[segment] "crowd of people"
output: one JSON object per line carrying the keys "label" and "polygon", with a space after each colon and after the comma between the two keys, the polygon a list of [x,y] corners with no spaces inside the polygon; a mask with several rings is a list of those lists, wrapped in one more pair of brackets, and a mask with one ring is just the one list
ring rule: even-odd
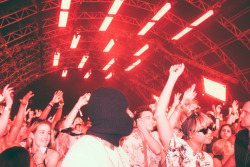
{"label": "crowd of people", "polygon": [[[13,120],[10,120],[11,110],[13,102],[13,89],[8,85],[3,88],[0,100],[0,167],[96,167],[188,167],[249,167],[250,165],[250,101],[246,102],[242,108],[239,107],[238,101],[234,100],[231,107],[227,110],[229,114],[225,117],[222,116],[221,105],[211,105],[211,111],[204,111],[196,99],[195,84],[190,87],[182,94],[180,93],[172,94],[175,84],[185,69],[184,64],[172,65],[169,71],[169,77],[164,87],[158,100],[155,105],[141,106],[135,112],[130,111],[128,101],[125,95],[119,90],[109,87],[102,87],[95,90],[91,93],[87,93],[80,97],[72,109],[67,116],[63,116],[63,108],[64,104],[63,93],[61,90],[55,92],[53,97],[44,110],[36,110],[35,112],[27,108],[29,101],[34,95],[30,90],[20,101],[19,110]],[[88,121],[83,121],[81,117],[77,117],[78,111],[87,104],[88,117]],[[52,120],[47,118],[51,110],[57,104],[58,107]],[[171,96],[175,96],[172,105],[169,105]]]}

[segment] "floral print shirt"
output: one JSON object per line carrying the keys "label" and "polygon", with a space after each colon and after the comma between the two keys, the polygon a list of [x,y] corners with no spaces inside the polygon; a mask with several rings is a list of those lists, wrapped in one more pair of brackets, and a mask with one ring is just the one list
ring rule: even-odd
{"label": "floral print shirt", "polygon": [[198,153],[194,152],[191,148],[186,142],[186,141],[175,136],[177,135],[173,134],[173,136],[170,142],[170,146],[169,149],[165,150],[166,152],[166,162],[168,167],[213,167],[213,160],[211,156],[208,153],[204,152]]}
{"label": "floral print shirt", "polygon": [[[130,165],[133,167],[145,167],[144,157],[144,153],[143,142],[140,136],[139,137],[138,129],[134,129],[132,133],[127,137],[125,138],[123,142],[122,147],[127,154],[129,158]],[[147,155],[148,163],[148,167],[158,167],[161,159],[161,157],[160,155],[156,155],[150,150],[148,145],[146,145],[147,149]],[[156,131],[154,131],[150,133],[153,138],[160,144],[158,132]]]}

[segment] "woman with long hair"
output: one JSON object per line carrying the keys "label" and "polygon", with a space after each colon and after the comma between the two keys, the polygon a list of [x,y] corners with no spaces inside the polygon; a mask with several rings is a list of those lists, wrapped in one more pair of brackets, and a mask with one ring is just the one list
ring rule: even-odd
{"label": "woman with long hair", "polygon": [[47,121],[42,120],[38,120],[34,122],[29,129],[28,139],[26,144],[26,148],[27,148],[31,155],[35,165],[39,167],[55,167],[57,164],[59,157],[59,156],[58,152],[52,149],[48,148],[49,145],[51,140],[51,123]]}

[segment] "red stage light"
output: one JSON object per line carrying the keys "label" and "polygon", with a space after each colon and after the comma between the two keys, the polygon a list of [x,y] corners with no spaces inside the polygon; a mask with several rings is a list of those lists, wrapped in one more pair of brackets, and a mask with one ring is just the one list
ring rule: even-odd
{"label": "red stage light", "polygon": [[105,18],[100,28],[99,27],[99,31],[106,31],[111,22],[112,22],[113,18],[114,17],[105,17]]}
{"label": "red stage light", "polygon": [[158,21],[164,14],[168,12],[168,11],[171,7],[171,4],[170,3],[166,3],[157,13],[152,19],[154,21]]}
{"label": "red stage light", "polygon": [[85,79],[89,78],[89,77],[91,74],[92,73],[90,69],[85,75],[84,77]]}
{"label": "red stage light", "polygon": [[187,27],[186,28],[172,38],[172,40],[178,40],[179,39],[187,33],[193,29],[194,28]]}
{"label": "red stage light", "polygon": [[214,14],[213,10],[210,10],[202,16],[191,24],[191,26],[197,26],[208,18]]}
{"label": "red stage light", "polygon": [[115,44],[113,39],[110,40],[110,41],[103,51],[104,52],[109,52],[110,50],[113,46]]}
{"label": "red stage light", "polygon": [[79,42],[81,35],[77,35],[79,34],[75,35],[74,34],[70,48],[74,49],[75,48],[76,48]]}
{"label": "red stage light", "polygon": [[211,80],[204,77],[203,76],[204,85],[204,89],[206,94],[210,95],[220,100],[225,102],[226,100],[226,85],[221,84],[217,82]]}
{"label": "red stage light", "polygon": [[141,63],[141,59],[139,59],[131,65],[127,68],[126,67],[125,71],[129,71],[139,64]]}
{"label": "red stage light", "polygon": [[108,14],[115,15],[124,1],[125,0],[115,0],[108,13]]}
{"label": "red stage light", "polygon": [[106,71],[115,61],[115,59],[114,58],[101,70]]}
{"label": "red stage light", "polygon": [[71,0],[62,0],[61,6],[61,10],[62,9],[68,10],[70,8]]}
{"label": "red stage light", "polygon": [[66,77],[68,72],[68,70],[63,70],[62,75],[62,77]]}
{"label": "red stage light", "polygon": [[79,63],[78,68],[83,68],[83,67],[87,61],[89,57],[89,56],[84,55],[82,58],[81,62]]}
{"label": "red stage light", "polygon": [[154,22],[148,22],[142,29],[138,34],[139,35],[145,35],[148,30],[156,23]]}
{"label": "red stage light", "polygon": [[107,79],[111,78],[113,74],[111,72],[104,78]]}
{"label": "red stage light", "polygon": [[70,12],[67,11],[60,11],[59,23],[58,26],[61,27],[66,27],[68,17],[68,13]]}
{"label": "red stage light", "polygon": [[56,52],[54,56],[53,65],[54,66],[58,66],[59,62],[60,54],[59,52]]}
{"label": "red stage light", "polygon": [[135,56],[139,56],[145,51],[149,48],[149,45],[147,44],[145,45],[139,50],[133,55]]}

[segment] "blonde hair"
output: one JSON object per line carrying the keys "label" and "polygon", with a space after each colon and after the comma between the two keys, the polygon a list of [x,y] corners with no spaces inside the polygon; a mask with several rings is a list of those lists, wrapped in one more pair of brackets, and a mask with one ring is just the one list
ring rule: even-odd
{"label": "blonde hair", "polygon": [[[189,137],[190,133],[198,131],[203,128],[205,128],[210,125],[210,124],[214,122],[205,114],[201,112],[192,111],[189,113],[187,113],[184,115],[186,118],[181,125],[181,129],[184,135],[185,139],[189,139]],[[188,117],[185,116],[189,115],[188,116]]]}
{"label": "blonde hair", "polygon": [[62,131],[58,136],[56,140],[57,140],[56,145],[57,150],[60,156],[60,158],[64,158],[69,149],[70,141],[69,136],[70,138],[70,135],[66,133],[62,133]]}
{"label": "blonde hair", "polygon": [[[49,125],[50,129],[51,127],[51,123],[49,121],[43,120],[37,120],[39,121],[35,121],[29,128],[28,132],[28,136],[26,144],[26,145],[25,149],[26,147],[27,149],[32,147],[33,141],[31,137],[31,133],[32,133],[34,134],[37,130],[40,125],[45,124]],[[53,137],[50,137],[50,141],[51,139]]]}

